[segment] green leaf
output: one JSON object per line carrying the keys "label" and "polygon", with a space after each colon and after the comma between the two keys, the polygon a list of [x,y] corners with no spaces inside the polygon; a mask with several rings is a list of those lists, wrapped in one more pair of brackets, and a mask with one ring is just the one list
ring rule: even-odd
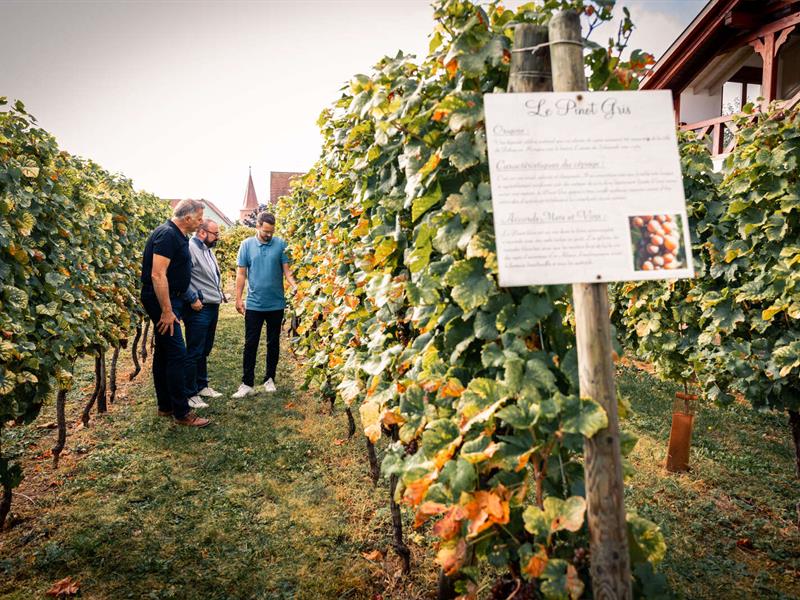
{"label": "green leaf", "polygon": [[469,259],[455,262],[445,276],[445,282],[452,287],[451,295],[458,305],[465,311],[478,308],[487,302],[490,294],[494,288],[494,281],[490,279],[481,259]]}
{"label": "green leaf", "polygon": [[662,561],[666,553],[666,543],[659,527],[655,524],[633,513],[628,513],[626,517],[627,521],[629,548],[632,564],[648,562],[656,566]]}
{"label": "green leaf", "polygon": [[450,488],[452,501],[457,501],[463,492],[470,492],[475,489],[477,482],[477,472],[474,466],[469,462],[460,456],[457,460],[448,462],[442,470],[439,477],[439,481],[444,483]]}
{"label": "green leaf", "polygon": [[440,201],[442,197],[441,185],[438,182],[434,187],[429,190],[425,195],[415,198],[412,203],[412,222],[416,222],[420,218],[432,207]]}
{"label": "green leaf", "polygon": [[575,396],[569,396],[565,398],[563,405],[562,428],[564,432],[569,433],[580,434],[588,438],[592,437],[599,431],[607,427],[608,423],[607,415],[604,409],[597,403],[591,400],[579,398]]}
{"label": "green leaf", "polygon": [[484,157],[483,147],[475,141],[477,139],[469,132],[462,131],[456,135],[454,139],[449,140],[442,146],[442,158],[448,159],[453,166],[460,172],[479,163]]}
{"label": "green leaf", "polygon": [[549,546],[551,534],[564,530],[572,532],[577,532],[583,527],[585,514],[587,506],[584,498],[579,496],[573,496],[565,500],[553,496],[549,496],[544,499],[543,510],[534,505],[527,507],[523,514],[523,520],[527,531],[535,536],[537,540],[546,540]]}
{"label": "green leaf", "polygon": [[449,419],[439,419],[429,424],[422,436],[422,446],[424,454],[428,458],[432,458],[439,452],[445,449],[457,439],[460,437],[460,432],[457,426]]}
{"label": "green leaf", "polygon": [[497,327],[500,332],[506,331],[520,335],[524,337],[533,332],[536,324],[551,312],[552,304],[546,294],[540,294],[529,292],[523,298],[517,306],[511,305],[506,306],[499,314],[497,318]]}
{"label": "green leaf", "polygon": [[548,600],[566,600],[570,598],[567,579],[567,572],[569,564],[566,560],[560,559],[550,559],[547,563],[541,577],[542,581],[541,586],[541,590],[544,596]]}

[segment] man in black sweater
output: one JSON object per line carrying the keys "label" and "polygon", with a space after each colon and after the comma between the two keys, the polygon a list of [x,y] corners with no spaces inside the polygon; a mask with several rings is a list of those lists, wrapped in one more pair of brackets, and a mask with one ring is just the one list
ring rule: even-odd
{"label": "man in black sweater", "polygon": [[177,424],[199,427],[207,426],[211,422],[190,410],[185,382],[186,348],[180,325],[184,303],[184,295],[189,287],[192,266],[188,235],[196,230],[203,220],[203,203],[193,200],[183,200],[176,205],[172,218],[155,229],[147,241],[143,255],[141,279],[142,283],[141,302],[155,326],[155,348],[152,365],[153,377],[160,416],[172,416]]}

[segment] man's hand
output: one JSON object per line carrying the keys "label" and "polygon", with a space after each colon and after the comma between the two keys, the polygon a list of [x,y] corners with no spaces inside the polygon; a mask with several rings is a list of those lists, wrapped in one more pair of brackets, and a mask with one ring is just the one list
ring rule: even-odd
{"label": "man's hand", "polygon": [[203,307],[203,305],[200,299],[198,298],[191,304],[191,308],[196,311],[201,311]]}
{"label": "man's hand", "polygon": [[245,315],[245,307],[242,298],[237,298],[235,303],[236,309],[240,314]]}
{"label": "man's hand", "polygon": [[165,336],[168,330],[170,338],[173,334],[174,330],[174,324],[178,322],[179,320],[173,312],[169,311],[170,312],[162,312],[161,317],[157,325],[158,333]]}

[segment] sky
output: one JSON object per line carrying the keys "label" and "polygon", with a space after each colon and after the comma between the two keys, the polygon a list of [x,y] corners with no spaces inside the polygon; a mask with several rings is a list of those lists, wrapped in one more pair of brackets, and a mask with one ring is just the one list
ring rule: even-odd
{"label": "sky", "polygon": [[[111,172],[120,172],[134,181],[134,185],[164,198],[206,198],[235,219],[244,196],[250,166],[259,201],[269,199],[269,171],[307,171],[319,156],[321,143],[316,121],[321,111],[339,98],[340,90],[356,73],[367,72],[381,57],[402,51],[424,57],[433,24],[429,0],[274,0],[252,1],[0,0],[0,96],[23,101],[42,127],[56,136],[61,149],[92,159]],[[627,5],[637,28],[629,46],[661,55],[706,4],[705,0],[618,0],[618,12]],[[610,28],[596,31],[591,38],[602,42],[614,32]],[[504,2],[510,8],[522,2]]]}

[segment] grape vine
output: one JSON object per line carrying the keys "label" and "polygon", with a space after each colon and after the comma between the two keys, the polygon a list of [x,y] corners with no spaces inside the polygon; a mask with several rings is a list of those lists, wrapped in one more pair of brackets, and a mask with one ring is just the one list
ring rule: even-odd
{"label": "grape vine", "polygon": [[[137,296],[140,253],[149,230],[168,216],[168,206],[151,194],[134,191],[130,180],[111,174],[92,162],[61,152],[53,136],[41,129],[19,100],[10,106],[5,98],[0,98],[0,357],[0,433],[7,422],[29,422],[37,416],[54,386],[58,391],[59,426],[63,426],[63,394],[72,386],[72,365],[81,354],[103,354],[108,347],[119,348],[141,316]],[[0,508],[0,528],[10,507],[11,489],[22,481],[22,466],[0,455],[0,481],[4,490],[4,500]],[[64,447],[60,430],[56,450]]]}
{"label": "grape vine", "polygon": [[800,276],[795,265],[800,261],[800,203],[798,165],[800,158],[800,110],[774,107],[772,111],[739,117],[736,148],[726,161],[723,175],[714,172],[706,144],[689,135],[684,137],[681,151],[697,278],[675,282],[643,282],[618,285],[615,305],[620,332],[625,332],[627,346],[640,357],[653,363],[664,378],[696,382],[710,400],[727,405],[738,392],[757,409],[774,409],[788,412],[795,447],[797,473],[800,477],[800,327],[796,324],[800,313]]}
{"label": "grape vine", "polygon": [[[487,563],[540,590],[547,597],[580,597],[589,587],[582,458],[583,439],[606,426],[606,413],[594,402],[578,397],[574,337],[567,318],[567,287],[498,288],[481,94],[507,88],[513,25],[520,22],[545,23],[553,10],[569,6],[609,19],[611,2],[549,2],[508,11],[493,3],[484,9],[468,2],[449,0],[434,3],[436,24],[427,58],[420,62],[402,54],[381,60],[370,75],[356,75],[338,101],[318,120],[324,137],[323,156],[280,206],[300,287],[296,307],[309,374],[325,395],[333,393],[347,406],[357,405],[369,447],[388,437],[381,470],[389,480],[393,517],[399,503],[414,508],[415,527],[431,527],[437,542],[437,560],[456,593],[473,598]],[[638,576],[649,576],[665,550],[662,536],[653,524],[630,514],[632,563]],[[589,64],[613,74],[625,67],[601,48],[607,60],[590,53]],[[395,518],[395,549],[406,559]],[[626,435],[623,446],[628,452],[635,441]]]}

